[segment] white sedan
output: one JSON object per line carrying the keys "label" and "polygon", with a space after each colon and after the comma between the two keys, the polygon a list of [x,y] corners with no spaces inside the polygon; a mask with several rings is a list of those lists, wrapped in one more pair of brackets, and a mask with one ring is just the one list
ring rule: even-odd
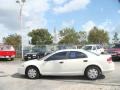
{"label": "white sedan", "polygon": [[51,75],[58,76],[56,75],[62,76],[85,75],[88,79],[93,80],[97,79],[99,76],[107,72],[110,72],[114,70],[114,63],[112,61],[111,56],[107,55],[99,55],[80,49],[67,49],[65,50],[60,50],[50,54],[46,56],[39,60],[33,60],[25,62],[18,68],[18,73],[21,74],[26,75],[28,78],[33,79],[39,78],[42,75]]}

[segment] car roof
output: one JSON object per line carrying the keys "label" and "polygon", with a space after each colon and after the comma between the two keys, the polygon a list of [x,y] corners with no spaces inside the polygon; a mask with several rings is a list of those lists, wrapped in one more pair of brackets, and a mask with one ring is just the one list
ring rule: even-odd
{"label": "car roof", "polygon": [[64,50],[59,50],[54,53],[56,53],[66,51],[76,51],[84,53],[88,55],[93,55],[97,56],[99,55],[85,50],[83,49],[62,49]]}

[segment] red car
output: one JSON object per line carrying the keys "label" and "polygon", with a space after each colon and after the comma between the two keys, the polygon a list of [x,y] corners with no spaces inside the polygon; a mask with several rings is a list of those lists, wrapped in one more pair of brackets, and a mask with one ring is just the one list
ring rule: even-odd
{"label": "red car", "polygon": [[10,60],[13,60],[15,58],[16,52],[13,46],[9,45],[0,45],[0,60],[2,58]]}
{"label": "red car", "polygon": [[107,49],[107,52],[112,55],[113,60],[114,59],[118,59],[116,60],[120,59],[120,44],[116,44],[112,47]]}

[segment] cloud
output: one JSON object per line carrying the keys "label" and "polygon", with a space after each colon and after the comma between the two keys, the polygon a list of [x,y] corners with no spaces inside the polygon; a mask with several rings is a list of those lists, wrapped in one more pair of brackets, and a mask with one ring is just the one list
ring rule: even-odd
{"label": "cloud", "polygon": [[90,20],[83,25],[82,26],[82,30],[86,31],[87,33],[95,26],[96,26],[95,22],[94,22],[91,20]]}
{"label": "cloud", "polygon": [[115,25],[114,27],[113,24],[111,20],[110,19],[106,19],[104,22],[97,24],[93,21],[91,20],[87,21],[83,26],[82,24],[82,29],[87,32],[88,32],[95,26],[101,29],[103,29],[109,32],[111,32],[115,29]]}
{"label": "cloud", "polygon": [[46,25],[47,21],[44,16],[47,10],[48,12],[49,8],[48,0],[35,0],[37,1],[30,0],[32,1],[28,1],[24,7],[23,15],[25,16],[27,20],[26,21],[25,26],[29,27],[32,26],[32,28],[37,28],[44,27]]}
{"label": "cloud", "polygon": [[32,16],[30,15],[38,14],[46,12],[49,8],[48,0],[38,0],[32,1],[34,0],[29,0],[29,1],[25,3],[23,14],[26,15],[27,13],[27,16]]}
{"label": "cloud", "polygon": [[116,32],[120,32],[119,26],[113,26],[113,24],[111,20],[110,19],[106,19],[105,21],[98,24],[97,25],[94,21],[90,20],[88,21],[83,25],[82,26],[82,30],[87,32],[87,35],[91,29],[95,26],[99,28],[99,29],[103,29],[108,32],[110,39],[110,43],[112,40],[113,34]]}
{"label": "cloud", "polygon": [[109,19],[106,19],[105,21],[98,25],[99,28],[107,30],[107,31],[112,30],[113,30],[112,23],[113,22]]}
{"label": "cloud", "polygon": [[[0,30],[1,28],[0,33],[1,33],[0,38],[0,44],[2,41],[4,36],[5,37],[9,35],[14,33],[7,28],[5,28],[7,27],[3,25],[5,24],[0,24]],[[15,33],[13,34],[18,33],[18,34],[21,33],[21,30],[20,32],[17,30],[13,32]]]}
{"label": "cloud", "polygon": [[1,0],[0,11],[0,24],[3,24],[4,26],[5,27],[11,29],[12,31],[18,29],[19,27],[17,19],[18,18],[17,15],[17,10],[15,6],[15,4],[16,4],[14,0],[10,0],[10,2],[9,3],[5,3],[9,1],[7,0]]}
{"label": "cloud", "polygon": [[54,3],[58,5],[60,5],[66,2],[67,1],[69,0],[53,0],[53,4]]}
{"label": "cloud", "polygon": [[[23,11],[23,28],[22,30],[24,31],[20,31],[20,25],[19,12],[20,8],[19,4],[16,3],[15,0],[1,0],[0,3],[1,3],[0,8],[0,27],[1,31],[0,31],[2,34],[0,38],[2,42],[2,37],[8,36],[10,34],[15,34],[13,33],[22,34],[20,35],[24,34],[23,36],[25,36],[26,34],[26,38],[27,37],[27,33],[31,31],[34,28],[38,28],[45,27],[45,26],[47,23],[47,21],[45,17],[45,13],[46,13],[48,9],[49,11],[49,5],[48,1],[50,0],[34,0],[36,1],[30,0],[26,0],[28,1],[24,4]],[[29,30],[28,28],[29,26]],[[24,39],[26,39],[25,37]]]}
{"label": "cloud", "polygon": [[65,27],[73,27],[75,23],[75,20],[73,18],[72,20],[64,21],[62,24],[63,29]]}
{"label": "cloud", "polygon": [[[16,30],[20,28],[19,25],[20,27],[19,22],[19,7],[20,9],[19,5],[14,1],[16,0],[9,0],[11,1],[6,0],[2,0],[1,2],[0,9],[0,23],[3,24],[4,24],[4,26],[10,30]],[[25,25],[26,23],[34,21],[34,22],[33,22],[35,26],[35,21],[38,25],[38,21],[39,19],[41,23],[42,22],[43,22],[44,19],[45,21],[44,14],[49,8],[48,0],[38,0],[32,1],[34,0],[30,0],[26,2],[23,8],[23,21]],[[41,25],[43,24],[39,23],[40,26],[43,26]],[[34,20],[38,20],[37,21],[36,21]],[[44,24],[43,25],[44,27]]]}
{"label": "cloud", "polygon": [[120,14],[120,10],[118,10],[118,14]]}
{"label": "cloud", "polygon": [[62,6],[55,7],[54,9],[53,9],[55,13],[65,13],[75,11],[86,8],[86,7],[90,2],[90,0],[70,0],[70,1]]}

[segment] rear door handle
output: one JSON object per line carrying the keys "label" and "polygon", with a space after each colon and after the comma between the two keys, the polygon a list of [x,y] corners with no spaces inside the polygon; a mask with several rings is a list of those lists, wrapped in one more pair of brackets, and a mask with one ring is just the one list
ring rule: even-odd
{"label": "rear door handle", "polygon": [[58,62],[61,64],[65,63],[61,61],[62,62]]}
{"label": "rear door handle", "polygon": [[88,62],[88,60],[83,60],[83,62]]}

